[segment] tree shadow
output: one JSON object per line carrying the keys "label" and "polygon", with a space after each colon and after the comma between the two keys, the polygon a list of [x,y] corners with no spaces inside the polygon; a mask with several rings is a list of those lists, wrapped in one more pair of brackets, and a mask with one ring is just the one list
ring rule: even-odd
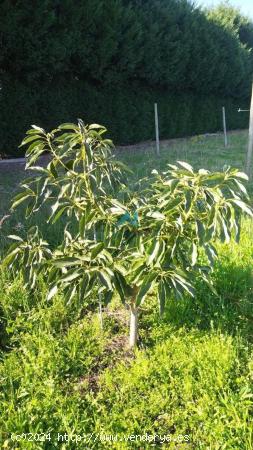
{"label": "tree shadow", "polygon": [[142,315],[140,334],[141,346],[148,347],[152,346],[158,341],[163,340],[171,335],[172,330],[178,330],[182,328],[191,330],[194,329],[204,333],[213,330],[219,331],[222,333],[234,336],[239,335],[247,342],[253,342],[253,268],[250,264],[246,265],[241,260],[241,264],[225,263],[221,261],[216,266],[213,276],[214,285],[218,295],[213,294],[204,282],[199,282],[196,288],[196,295],[194,299],[186,295],[182,300],[175,300],[175,298],[168,298],[164,314],[161,318],[158,313],[153,314],[148,311]]}

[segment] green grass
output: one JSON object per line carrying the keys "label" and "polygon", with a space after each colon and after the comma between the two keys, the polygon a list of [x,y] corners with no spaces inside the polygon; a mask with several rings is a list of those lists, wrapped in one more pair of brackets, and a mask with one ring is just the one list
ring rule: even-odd
{"label": "green grass", "polygon": [[[128,323],[127,312],[119,307],[117,298],[104,314],[104,331],[100,331],[95,298],[80,305],[76,300],[66,305],[60,295],[52,302],[45,302],[46,286],[41,282],[33,296],[25,290],[20,279],[13,280],[8,273],[0,273],[0,446],[4,449],[47,450],[60,448],[66,450],[101,449],[112,448],[120,450],[128,449],[233,450],[253,450],[253,312],[252,308],[253,272],[253,223],[244,219],[240,244],[219,245],[220,256],[212,277],[219,296],[215,296],[203,283],[198,284],[196,298],[176,301],[172,298],[168,299],[164,318],[159,317],[155,293],[148,296],[141,315],[139,348],[134,352],[128,351],[126,339]],[[165,168],[165,164],[179,159],[189,161],[197,168],[221,169],[224,164],[243,168],[247,133],[230,134],[230,147],[224,150],[221,137],[212,137],[176,142],[161,149],[161,159],[157,161],[152,148],[143,152],[120,153],[120,157],[134,169],[133,179],[148,175],[154,167]],[[9,198],[16,189],[16,180],[24,175],[20,172],[10,175],[5,173],[0,182],[1,208],[0,216],[8,213]],[[8,220],[2,228],[2,244],[6,243],[6,234],[14,229],[19,222],[27,227],[20,213]],[[172,442],[139,442],[132,435],[146,435],[171,436]],[[73,435],[77,442],[57,442],[57,433]],[[47,433],[48,440],[35,442],[27,440],[36,437],[36,433]],[[34,433],[15,442],[10,434]],[[111,434],[117,441],[106,441]],[[57,234],[51,234],[51,240],[57,239]]]}
{"label": "green grass", "polygon": [[[197,169],[201,167],[211,170],[222,170],[224,166],[231,166],[244,170],[246,158],[247,145],[248,135],[247,131],[239,131],[229,133],[228,140],[229,145],[225,149],[223,135],[203,135],[185,139],[177,139],[169,141],[162,141],[160,147],[161,156],[157,159],[154,142],[147,143],[134,146],[122,147],[116,150],[116,157],[125,163],[133,172],[129,179],[132,184],[143,177],[148,177],[153,169],[165,170],[167,164],[180,160],[186,161],[190,163]],[[0,165],[0,219],[9,212],[10,201],[16,191],[17,191],[19,182],[28,175],[18,165],[10,169]],[[9,222],[10,229],[13,231],[18,224],[26,226],[23,222],[23,215],[18,212],[12,216]],[[251,193],[253,187],[251,182],[248,187]],[[41,215],[42,226],[46,226],[42,216]],[[52,239],[56,238],[57,232],[56,232]],[[0,228],[0,239],[2,234]]]}
{"label": "green grass", "polygon": [[[142,144],[134,146],[122,147],[116,150],[116,157],[125,163],[132,171],[132,175],[129,176],[130,182],[133,187],[140,178],[149,177],[153,169],[165,170],[168,163],[173,163],[179,160],[187,161],[193,165],[195,169],[201,168],[205,168],[213,171],[218,170],[222,170],[224,166],[229,166],[238,168],[244,170],[246,157],[248,134],[247,130],[228,133],[228,148],[224,147],[224,136],[219,134],[213,135],[203,135],[185,139],[177,139],[169,141],[162,141],[160,148],[161,156],[157,158],[155,150],[155,142]],[[18,210],[5,222],[4,226],[0,227],[0,249],[5,248],[8,244],[5,236],[9,233],[15,233],[17,230],[25,232],[34,221],[39,223],[50,242],[58,242],[61,228],[61,224],[52,228],[47,225],[43,214],[39,214],[34,218],[24,223],[23,213]],[[28,175],[18,166],[13,166],[13,169],[6,170],[5,167],[0,165],[0,220],[4,215],[9,214],[10,201],[17,190],[19,182]],[[253,194],[253,180],[248,185],[249,192]]]}
{"label": "green grass", "polygon": [[187,161],[197,169],[201,167],[213,171],[222,170],[224,166],[228,166],[244,169],[246,158],[248,135],[247,131],[238,131],[229,133],[228,140],[228,147],[224,148],[224,139],[223,135],[203,135],[185,139],[177,139],[170,141],[162,141],[160,145],[160,158],[157,159],[155,143],[149,143],[137,146],[133,146],[124,151],[124,146],[119,153],[121,158],[134,172],[134,178],[138,179],[141,177],[148,176],[153,168],[164,170],[167,163],[173,163],[178,160]]}

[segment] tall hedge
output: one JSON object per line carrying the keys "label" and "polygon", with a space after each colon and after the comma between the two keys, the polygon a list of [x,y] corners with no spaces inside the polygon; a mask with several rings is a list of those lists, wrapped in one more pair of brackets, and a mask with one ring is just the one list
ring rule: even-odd
{"label": "tall hedge", "polygon": [[248,120],[247,115],[238,115],[237,108],[248,104],[253,66],[252,50],[253,40],[252,24],[233,9],[226,7],[204,12],[185,0],[35,0],[3,0],[0,6],[1,28],[0,78],[1,82],[0,101],[0,153],[19,155],[17,147],[26,128],[35,123],[51,128],[57,123],[81,117],[88,121],[100,121],[108,126],[115,141],[119,143],[130,143],[153,138],[153,101],[159,102],[161,137],[172,137],[214,131],[221,128],[221,105],[227,105],[228,127],[235,128],[246,126]]}

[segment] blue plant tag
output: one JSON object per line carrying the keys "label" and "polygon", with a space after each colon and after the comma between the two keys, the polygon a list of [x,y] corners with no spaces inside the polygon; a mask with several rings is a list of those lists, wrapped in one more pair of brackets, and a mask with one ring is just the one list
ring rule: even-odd
{"label": "blue plant tag", "polygon": [[138,226],[138,215],[137,210],[133,215],[132,217],[128,212],[121,216],[118,221],[117,224],[118,226],[122,225],[126,223],[128,223],[133,226],[137,228]]}

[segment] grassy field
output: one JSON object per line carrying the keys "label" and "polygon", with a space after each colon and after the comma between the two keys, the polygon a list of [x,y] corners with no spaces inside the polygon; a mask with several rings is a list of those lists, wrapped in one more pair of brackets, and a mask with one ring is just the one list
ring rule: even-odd
{"label": "grassy field", "polygon": [[[228,142],[229,144],[227,148],[224,147],[224,138],[222,134],[196,136],[191,138],[166,141],[162,141],[160,147],[160,158],[157,158],[155,150],[155,142],[149,142],[133,146],[116,148],[116,157],[125,163],[132,171],[132,175],[129,175],[129,182],[133,186],[141,178],[148,177],[153,169],[165,170],[166,164],[181,160],[189,162],[195,168],[205,168],[211,170],[222,170],[224,166],[228,165],[244,170],[246,157],[248,135],[248,131],[238,131],[229,133]],[[0,166],[0,220],[5,214],[9,214],[9,207],[11,198],[17,191],[19,182],[28,175],[24,172],[22,165],[18,164],[8,165],[7,170],[5,165]],[[31,222],[24,223],[23,219],[23,215],[17,212],[7,222],[4,230],[0,228],[0,250],[6,243],[7,228],[12,232],[23,227],[24,229],[28,228]],[[48,229],[43,216],[40,216],[41,223],[44,228],[47,235],[53,241],[57,240],[58,233],[58,229],[54,227],[54,230]],[[253,178],[248,186],[248,190],[251,194],[253,190]]]}
{"label": "grassy field", "polygon": [[[128,321],[127,312],[119,307],[117,297],[104,313],[104,331],[100,331],[95,298],[80,304],[76,300],[66,305],[60,295],[52,302],[45,302],[46,287],[42,282],[34,294],[30,295],[18,277],[14,281],[8,273],[0,272],[0,447],[4,449],[60,449],[73,450],[114,448],[120,450],[128,449],[219,450],[253,450],[253,311],[252,307],[253,271],[253,223],[243,220],[241,244],[219,245],[220,258],[215,267],[213,281],[219,296],[215,296],[203,283],[198,284],[196,299],[186,297],[181,301],[169,300],[164,317],[160,319],[155,291],[147,298],[140,321],[140,343],[137,351],[129,352],[126,340]],[[153,143],[118,151],[118,157],[133,169],[131,184],[140,177],[147,176],[153,168],[163,168],[178,159],[190,162],[196,168],[221,169],[225,165],[244,168],[247,139],[246,131],[229,134],[229,147],[225,149],[221,136],[201,137],[162,143],[160,160],[155,157]],[[0,168],[0,218],[9,212],[9,199],[17,188],[17,183],[25,175],[17,167],[9,173]],[[2,249],[7,244],[7,233],[28,228],[21,213],[16,213],[4,223],[0,231]],[[53,232],[44,224],[46,235],[53,241],[57,240],[57,230]],[[38,219],[43,224],[43,216]]]}
{"label": "grassy field", "polygon": [[196,168],[205,168],[212,171],[221,170],[226,165],[239,168],[244,170],[245,165],[248,137],[248,131],[237,131],[229,133],[228,142],[228,147],[224,147],[224,138],[222,134],[206,135],[202,135],[184,139],[178,139],[167,141],[162,141],[160,147],[161,156],[158,159],[155,152],[155,143],[151,143],[141,144],[137,146],[128,147],[126,152],[123,146],[119,151],[120,158],[133,170],[135,179],[149,175],[153,168],[164,170],[167,163],[173,163],[178,160],[187,161]]}

